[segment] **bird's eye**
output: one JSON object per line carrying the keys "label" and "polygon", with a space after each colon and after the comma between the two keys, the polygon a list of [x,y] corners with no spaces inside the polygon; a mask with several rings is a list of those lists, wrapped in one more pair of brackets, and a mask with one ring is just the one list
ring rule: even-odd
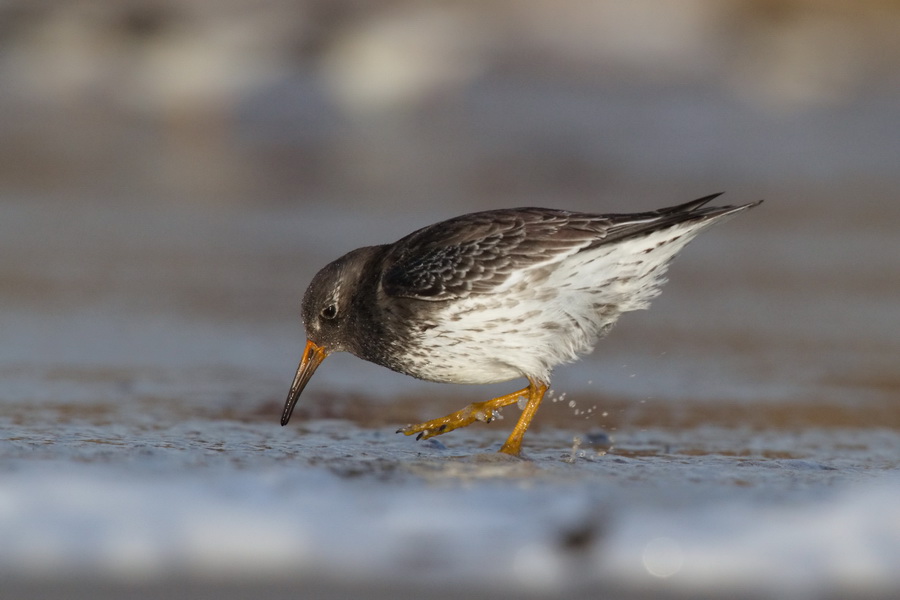
{"label": "bird's eye", "polygon": [[327,320],[331,320],[335,318],[337,314],[337,308],[335,304],[330,304],[322,309],[321,313],[321,317]]}

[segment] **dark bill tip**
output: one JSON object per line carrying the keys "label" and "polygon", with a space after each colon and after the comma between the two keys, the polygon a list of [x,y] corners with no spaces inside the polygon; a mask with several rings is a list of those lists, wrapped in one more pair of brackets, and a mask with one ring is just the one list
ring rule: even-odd
{"label": "dark bill tip", "polygon": [[324,360],[328,353],[325,349],[308,340],[295,376],[285,403],[281,419],[281,425],[284,426],[289,422],[291,415],[300,395],[320,363]]}

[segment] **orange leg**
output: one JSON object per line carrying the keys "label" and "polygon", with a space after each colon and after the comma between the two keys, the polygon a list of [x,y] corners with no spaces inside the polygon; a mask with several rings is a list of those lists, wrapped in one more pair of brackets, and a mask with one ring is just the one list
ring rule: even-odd
{"label": "orange leg", "polygon": [[396,431],[407,435],[418,434],[417,439],[427,439],[471,424],[477,421],[490,422],[494,417],[494,411],[515,403],[523,396],[527,398],[527,404],[512,433],[500,450],[506,454],[518,455],[521,447],[522,439],[547,389],[547,385],[541,382],[536,382],[529,379],[529,385],[521,390],[483,402],[473,403],[460,410],[441,418],[435,419],[416,425],[409,425]]}
{"label": "orange leg", "polygon": [[511,434],[501,448],[500,452],[516,456],[520,454],[521,446],[524,435],[528,428],[539,407],[544,395],[548,388],[547,384],[529,379],[528,394],[527,404]]}

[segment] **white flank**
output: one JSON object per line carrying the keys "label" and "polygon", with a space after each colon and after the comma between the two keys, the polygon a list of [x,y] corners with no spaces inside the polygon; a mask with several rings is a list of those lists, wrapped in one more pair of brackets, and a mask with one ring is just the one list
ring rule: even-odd
{"label": "white flank", "polygon": [[553,367],[589,352],[623,312],[647,308],[665,281],[664,275],[671,260],[692,238],[719,219],[708,219],[674,226],[586,251],[559,256],[556,262],[535,266],[517,273],[494,293],[478,295],[449,303],[431,328],[426,329],[413,344],[419,348],[428,348],[427,358],[413,348],[407,357],[418,376],[437,381],[478,384],[501,382],[529,375],[548,380]]}

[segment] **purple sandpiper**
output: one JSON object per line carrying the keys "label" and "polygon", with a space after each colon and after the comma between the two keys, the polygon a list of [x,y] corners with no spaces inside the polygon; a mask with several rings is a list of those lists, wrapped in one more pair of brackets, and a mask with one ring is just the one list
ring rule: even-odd
{"label": "purple sandpiper", "polygon": [[401,428],[398,432],[427,439],[479,421],[491,422],[497,410],[525,399],[521,416],[500,452],[518,456],[524,436],[549,386],[552,368],[589,352],[624,312],[647,308],[665,281],[664,275],[673,257],[702,230],[761,203],[716,207],[704,206],[720,193],[680,205],[649,212],[602,215],[541,208],[500,209],[467,214],[420,229],[394,243],[355,249],[319,270],[306,290],[301,307],[308,340],[283,410],[281,425],[287,424],[298,399],[317,367],[332,352],[345,351],[389,369],[428,381],[486,385],[525,377],[529,384],[521,390],[483,402],[475,402],[445,417]]}

